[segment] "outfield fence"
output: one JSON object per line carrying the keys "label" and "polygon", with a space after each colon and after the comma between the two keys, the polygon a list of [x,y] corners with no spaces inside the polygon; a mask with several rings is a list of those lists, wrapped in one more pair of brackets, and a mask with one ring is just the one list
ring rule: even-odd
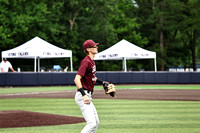
{"label": "outfield fence", "polygon": [[[117,84],[200,84],[200,72],[97,72],[96,76],[101,79],[104,80]],[[0,86],[40,86],[44,85],[46,86],[65,85],[76,85],[74,84],[74,80],[76,73],[77,72],[21,72],[15,73],[10,72],[6,73],[0,73]]]}

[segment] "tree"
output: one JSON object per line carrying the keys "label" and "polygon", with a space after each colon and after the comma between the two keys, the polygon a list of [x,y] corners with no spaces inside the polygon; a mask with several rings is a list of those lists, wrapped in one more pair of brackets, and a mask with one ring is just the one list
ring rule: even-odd
{"label": "tree", "polygon": [[200,1],[198,0],[190,0],[186,3],[187,5],[187,9],[185,13],[186,18],[185,25],[184,29],[183,30],[184,34],[187,36],[188,42],[188,43],[190,46],[191,51],[192,55],[192,66],[195,71],[196,69],[196,58],[197,52],[196,54],[197,50],[197,42],[200,38],[199,33],[200,35],[200,27],[199,29],[200,25]]}
{"label": "tree", "polygon": [[[139,23],[142,24],[141,33],[148,38],[149,42],[148,46],[149,46],[154,49],[157,53],[159,70],[166,70],[167,67],[175,65],[176,66],[180,65],[184,65],[190,62],[189,57],[191,56],[188,51],[187,46],[184,40],[180,35],[186,36],[186,32],[183,32],[183,30],[186,30],[186,20],[188,20],[185,14],[188,10],[188,8],[187,1],[183,1],[179,0],[180,1],[170,0],[150,0],[146,1],[142,0],[137,0],[138,7],[138,11],[137,11]],[[187,63],[186,61],[187,58]]]}
{"label": "tree", "polygon": [[[200,36],[200,14],[199,10],[200,4],[199,0],[108,0],[62,0],[36,0],[32,1],[28,0],[0,0],[0,47],[2,51],[13,48],[31,39],[36,36],[38,36],[51,43],[62,48],[73,50],[73,64],[77,70],[79,63],[79,59],[83,58],[85,55],[82,49],[83,42],[87,39],[92,39],[96,42],[102,43],[99,46],[99,52],[113,45],[122,39],[125,39],[143,48],[157,52],[158,70],[165,70],[170,66],[178,66],[180,65],[188,67],[192,64],[193,68],[195,69],[198,60],[197,56],[200,56],[199,50]],[[97,62],[98,68],[100,70],[121,70],[122,63],[114,60],[111,66],[109,62],[104,61],[102,62]],[[137,63],[137,69],[144,68],[148,70],[153,69],[153,63],[147,63],[143,61],[128,61],[128,66],[131,67]],[[45,63],[50,65],[55,64],[66,64],[66,60],[62,61],[56,60],[49,60]],[[15,60],[13,64],[17,63]]]}

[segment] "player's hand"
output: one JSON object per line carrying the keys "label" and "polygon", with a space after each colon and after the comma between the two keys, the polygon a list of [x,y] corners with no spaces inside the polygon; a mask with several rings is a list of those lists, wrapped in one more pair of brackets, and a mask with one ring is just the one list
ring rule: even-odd
{"label": "player's hand", "polygon": [[110,96],[115,97],[116,97],[116,92],[115,85],[110,83],[106,81],[103,81],[103,87],[105,91],[106,94],[110,94]]}
{"label": "player's hand", "polygon": [[86,95],[84,95],[83,98],[85,104],[90,104],[90,100],[88,96]]}

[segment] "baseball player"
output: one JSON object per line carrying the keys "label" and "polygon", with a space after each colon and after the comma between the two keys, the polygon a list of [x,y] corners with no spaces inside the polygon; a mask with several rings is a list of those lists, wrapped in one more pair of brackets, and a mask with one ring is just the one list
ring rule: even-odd
{"label": "baseball player", "polygon": [[[103,85],[106,92],[108,92],[108,88],[109,82],[103,81],[99,79],[95,76],[96,72],[96,68],[94,60],[95,54],[98,53],[98,49],[97,45],[100,43],[96,43],[92,40],[86,40],[83,44],[83,48],[84,50],[87,55],[81,62],[79,66],[79,68],[74,80],[75,83],[77,87],[77,91],[75,95],[75,100],[78,106],[79,106],[83,116],[85,119],[87,123],[85,127],[82,129],[81,133],[96,133],[97,129],[99,125],[99,120],[97,112],[95,107],[92,101],[92,98],[93,90],[95,82],[97,82]],[[115,96],[115,91],[116,90],[112,89],[113,90],[112,92],[110,90],[108,94],[113,93],[111,95]],[[112,88],[112,85],[110,85],[111,87]]]}

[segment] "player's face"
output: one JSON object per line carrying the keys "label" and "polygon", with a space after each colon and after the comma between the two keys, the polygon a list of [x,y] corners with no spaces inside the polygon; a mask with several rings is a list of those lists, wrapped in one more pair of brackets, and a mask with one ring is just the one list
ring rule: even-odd
{"label": "player's face", "polygon": [[96,46],[91,47],[89,49],[89,53],[90,51],[93,55],[94,54],[98,53],[98,47]]}

